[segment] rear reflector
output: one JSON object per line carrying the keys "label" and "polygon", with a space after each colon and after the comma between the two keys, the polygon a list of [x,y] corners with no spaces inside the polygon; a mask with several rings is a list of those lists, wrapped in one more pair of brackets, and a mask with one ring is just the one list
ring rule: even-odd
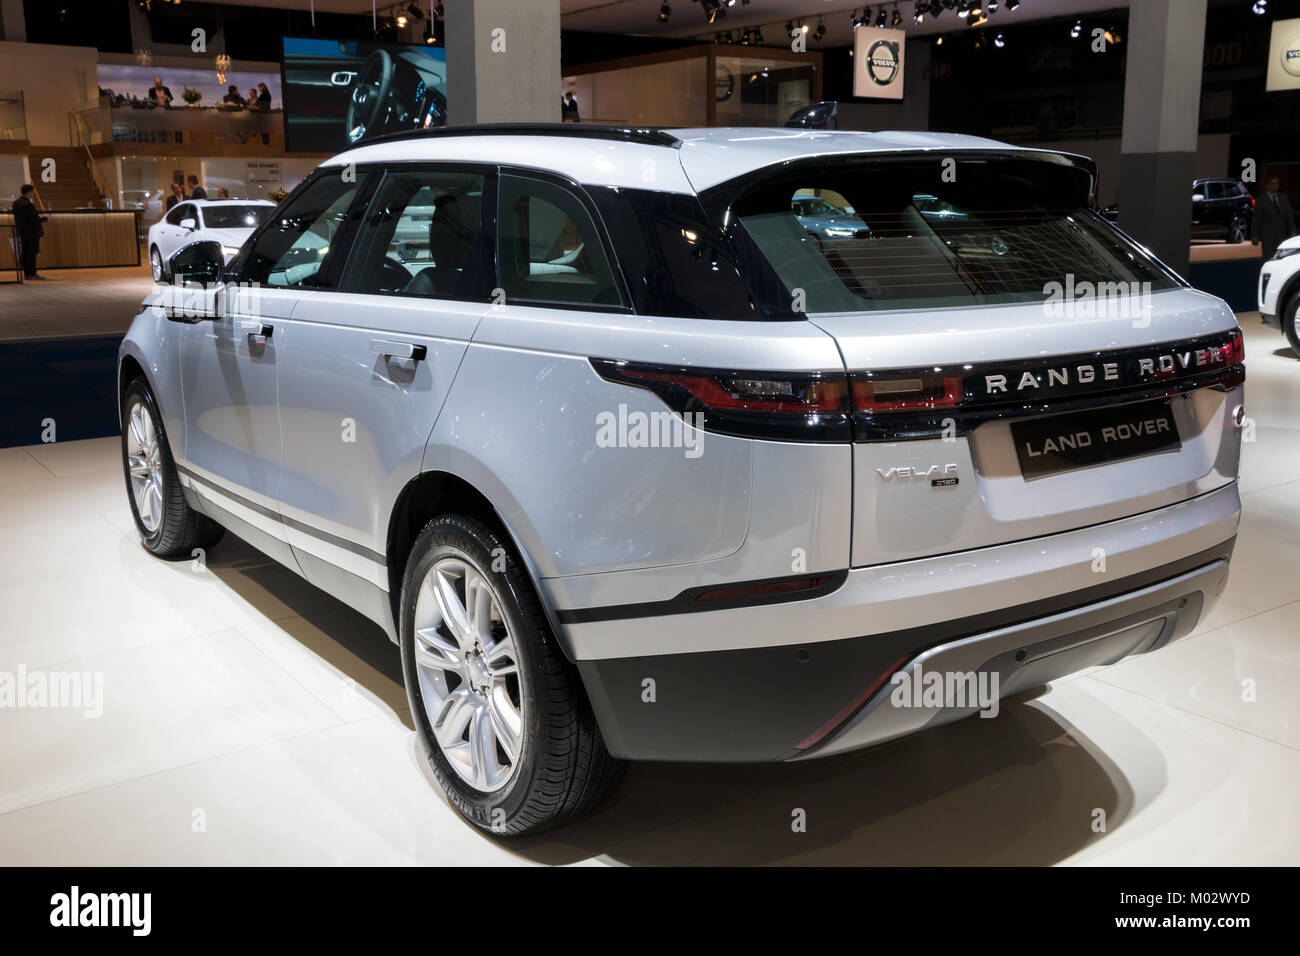
{"label": "rear reflector", "polygon": [[830,576],[816,576],[794,580],[784,580],[754,585],[716,589],[703,592],[694,598],[698,602],[724,600],[733,600],[781,594],[819,588],[830,580]]}

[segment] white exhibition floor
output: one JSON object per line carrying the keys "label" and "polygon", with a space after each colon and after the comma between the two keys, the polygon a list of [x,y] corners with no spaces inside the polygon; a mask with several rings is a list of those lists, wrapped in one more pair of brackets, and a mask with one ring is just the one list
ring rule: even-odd
{"label": "white exhibition floor", "polygon": [[[997,720],[968,720],[864,753],[807,764],[752,767],[634,765],[612,802],[591,819],[539,838],[510,842],[488,839],[461,822],[424,771],[405,708],[397,651],[376,627],[229,536],[211,555],[207,572],[150,558],[139,546],[128,513],[116,438],[0,450],[0,669],[102,672],[105,704],[99,719],[62,709],[0,708],[0,864],[814,863],[963,864],[1300,864],[1300,575],[1300,363],[1280,338],[1247,312],[1248,412],[1257,422],[1257,442],[1245,448],[1242,479],[1245,513],[1226,597],[1196,636],[1163,651],[1057,683],[1038,698],[1005,704]],[[791,813],[807,812],[807,833],[792,833]],[[1255,681],[1256,701],[1242,702],[1242,681]],[[1107,815],[1106,833],[1092,831],[1097,808]]]}

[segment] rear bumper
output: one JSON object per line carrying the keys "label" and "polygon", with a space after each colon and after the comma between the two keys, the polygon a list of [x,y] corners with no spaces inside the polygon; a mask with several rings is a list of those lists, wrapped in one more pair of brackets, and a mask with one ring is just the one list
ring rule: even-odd
{"label": "rear bumper", "polygon": [[[664,652],[578,657],[577,664],[610,751],[627,759],[724,762],[764,762],[821,756],[868,746],[973,713],[975,706],[897,706],[890,701],[895,673],[979,673],[999,698],[1088,667],[1159,648],[1189,633],[1214,604],[1225,585],[1240,511],[1236,484],[1195,500],[1109,525],[969,553],[881,568],[854,569],[834,594],[785,604],[606,622],[638,633],[647,625],[657,626]],[[907,583],[918,564],[929,593],[904,599],[896,588]],[[714,650],[681,650],[681,637],[704,636],[701,627],[713,633]],[[1109,572],[1096,572],[1097,549],[1105,552]],[[835,633],[848,619],[858,630],[846,637]]]}

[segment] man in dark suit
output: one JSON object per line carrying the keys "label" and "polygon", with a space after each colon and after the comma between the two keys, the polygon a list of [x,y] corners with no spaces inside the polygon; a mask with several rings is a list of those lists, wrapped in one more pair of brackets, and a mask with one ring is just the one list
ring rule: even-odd
{"label": "man in dark suit", "polygon": [[148,100],[157,106],[168,107],[173,99],[170,89],[163,84],[161,77],[155,77],[154,84],[150,89],[147,95]]}
{"label": "man in dark suit", "polygon": [[13,213],[16,230],[20,242],[22,263],[25,277],[29,279],[42,280],[46,278],[37,274],[36,265],[40,239],[43,235],[43,223],[47,217],[40,216],[33,202],[34,187],[30,184],[23,184],[20,190],[20,197],[13,203]]}
{"label": "man in dark suit", "polygon": [[205,200],[208,198],[205,190],[199,183],[198,177],[194,174],[190,174],[187,179],[190,191],[189,198],[195,200]]}
{"label": "man in dark suit", "polygon": [[1279,191],[1280,183],[1278,177],[1271,177],[1266,184],[1266,190],[1257,200],[1252,221],[1251,242],[1261,246],[1264,260],[1271,259],[1280,243],[1296,233],[1294,210],[1287,196]]}

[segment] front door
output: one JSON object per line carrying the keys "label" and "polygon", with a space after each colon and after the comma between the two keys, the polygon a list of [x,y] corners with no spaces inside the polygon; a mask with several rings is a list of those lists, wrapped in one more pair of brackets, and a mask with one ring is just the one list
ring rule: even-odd
{"label": "front door", "polygon": [[314,178],[261,230],[245,257],[235,263],[227,285],[220,292],[216,317],[194,322],[182,336],[180,362],[185,408],[185,440],[181,475],[219,520],[260,549],[291,567],[296,567],[278,512],[277,498],[284,457],[279,411],[278,370],[285,350],[292,347],[287,323],[315,278],[326,265],[332,238],[358,191],[358,182],[342,182],[337,173]]}

